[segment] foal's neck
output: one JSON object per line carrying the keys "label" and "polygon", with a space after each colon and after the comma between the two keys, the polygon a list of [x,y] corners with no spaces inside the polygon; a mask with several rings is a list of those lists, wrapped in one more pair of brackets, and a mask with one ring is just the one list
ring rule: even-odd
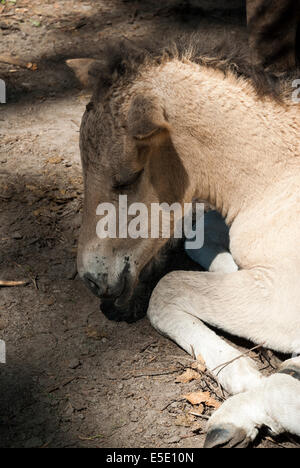
{"label": "foal's neck", "polygon": [[269,98],[263,100],[258,98],[251,84],[230,74],[226,78],[220,71],[190,63],[174,61],[165,65],[153,78],[156,91],[164,101],[166,112],[172,132],[172,142],[186,169],[190,179],[190,187],[186,198],[197,197],[207,201],[213,205],[231,222],[243,208],[261,198],[270,184],[274,184],[287,169],[287,162],[299,153],[299,117],[298,110],[290,104],[281,105]]}

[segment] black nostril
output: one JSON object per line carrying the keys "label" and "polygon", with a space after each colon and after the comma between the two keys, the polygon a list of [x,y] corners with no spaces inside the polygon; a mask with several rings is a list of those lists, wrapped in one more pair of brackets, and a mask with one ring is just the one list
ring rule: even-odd
{"label": "black nostril", "polygon": [[100,298],[104,297],[109,296],[108,279],[107,274],[103,274],[96,277],[90,273],[86,273],[83,278],[85,283],[88,287],[96,296]]}
{"label": "black nostril", "polygon": [[94,289],[98,289],[98,288],[97,284],[93,281],[89,279],[87,279],[87,282],[90,288],[91,287],[92,289],[96,288]]}
{"label": "black nostril", "polygon": [[122,274],[119,279],[118,284],[110,287],[108,284],[108,274],[103,274],[95,276],[90,273],[86,273],[83,277],[84,282],[94,295],[102,299],[116,300],[122,295],[126,288],[127,284],[127,279],[126,274]]}

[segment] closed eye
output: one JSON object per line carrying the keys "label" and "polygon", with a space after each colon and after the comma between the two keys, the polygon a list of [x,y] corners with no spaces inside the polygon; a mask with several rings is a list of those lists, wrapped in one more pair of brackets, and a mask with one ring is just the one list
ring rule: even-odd
{"label": "closed eye", "polygon": [[113,190],[118,191],[125,191],[129,189],[137,183],[140,179],[144,171],[145,170],[142,170],[138,172],[131,175],[130,177],[123,181],[115,181],[114,185],[113,186]]}

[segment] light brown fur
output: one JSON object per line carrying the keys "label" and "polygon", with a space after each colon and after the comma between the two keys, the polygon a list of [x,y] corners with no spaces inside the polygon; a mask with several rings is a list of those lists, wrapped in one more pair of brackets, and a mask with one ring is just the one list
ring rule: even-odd
{"label": "light brown fur", "polygon": [[[112,201],[117,205],[117,192],[113,189],[115,178],[121,180],[130,173],[143,169],[140,180],[128,190],[129,202],[138,201],[147,204],[163,202],[165,184],[173,190],[172,200],[182,203],[201,198],[214,206],[226,219],[230,226],[231,254],[241,270],[230,274],[218,273],[175,272],[163,278],[153,293],[148,313],[151,323],[189,352],[193,350],[204,357],[210,371],[233,358],[233,363],[217,374],[222,385],[233,394],[243,393],[234,397],[214,416],[210,424],[210,434],[221,428],[226,443],[235,439],[241,428],[245,439],[254,440],[258,427],[266,423],[276,433],[290,431],[300,435],[299,382],[287,375],[274,376],[271,380],[263,379],[250,359],[236,360],[237,352],[225,343],[205,326],[204,322],[282,352],[300,353],[300,292],[299,285],[300,263],[299,241],[300,235],[300,143],[300,106],[292,102],[292,88],[286,87],[279,103],[271,97],[260,98],[250,80],[228,71],[225,77],[223,71],[191,61],[192,53],[181,57],[166,58],[159,63],[146,61],[131,80],[119,78],[96,100],[83,119],[81,144],[85,181],[85,206],[78,258],[79,272],[83,278],[88,272],[98,286],[100,297],[117,291],[125,270],[127,275],[127,290],[115,303],[117,309],[128,301],[142,269],[158,252],[166,240],[98,239],[96,235],[96,207],[101,202]],[[176,184],[172,170],[160,177],[166,155],[170,166],[174,160],[181,182]],[[284,411],[278,411],[278,384],[285,388],[288,402]],[[208,445],[219,445],[220,437],[214,444],[208,437]],[[266,407],[271,400],[273,409],[267,411]],[[299,366],[299,358],[295,358],[292,365]]]}

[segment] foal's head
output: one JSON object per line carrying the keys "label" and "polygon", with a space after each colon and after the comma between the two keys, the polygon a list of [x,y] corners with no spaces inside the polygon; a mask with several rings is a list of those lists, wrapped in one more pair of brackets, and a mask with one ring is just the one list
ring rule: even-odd
{"label": "foal's head", "polygon": [[[91,290],[102,299],[102,310],[115,319],[128,318],[131,299],[141,274],[162,248],[178,231],[178,222],[184,213],[180,210],[168,211],[167,207],[178,205],[181,209],[184,204],[198,198],[208,201],[232,221],[247,193],[251,194],[249,184],[254,176],[265,178],[260,174],[261,162],[260,148],[247,147],[249,132],[257,133],[257,125],[262,125],[260,117],[257,121],[250,114],[260,93],[266,88],[271,95],[269,78],[259,74],[257,82],[238,78],[244,73],[232,73],[226,59],[206,59],[187,48],[182,55],[178,52],[161,54],[160,58],[152,58],[148,55],[124,51],[118,56],[112,56],[108,65],[87,60],[70,63],[84,82],[95,76],[97,81],[93,97],[84,114],[81,130],[81,149],[85,189],[84,212],[78,252],[78,272]],[[167,230],[157,216],[153,220],[153,208],[163,205],[160,215],[167,223]]]}
{"label": "foal's head", "polygon": [[[101,76],[96,91],[84,115],[81,128],[81,150],[85,190],[83,221],[79,242],[78,259],[78,272],[93,293],[102,299],[102,307],[108,316],[117,319],[128,318],[128,306],[141,273],[173,235],[176,221],[180,215],[161,208],[161,204],[165,203],[167,207],[178,202],[177,209],[186,199],[189,183],[188,174],[172,143],[171,132],[162,97],[158,95],[142,80],[137,79],[136,71],[114,72],[118,76],[108,79],[99,65],[96,73]],[[160,207],[160,213],[154,220],[153,206]],[[162,233],[163,223],[159,221],[159,216],[166,220],[166,232]],[[153,229],[160,234],[153,236]],[[147,64],[144,68],[147,75]]]}

